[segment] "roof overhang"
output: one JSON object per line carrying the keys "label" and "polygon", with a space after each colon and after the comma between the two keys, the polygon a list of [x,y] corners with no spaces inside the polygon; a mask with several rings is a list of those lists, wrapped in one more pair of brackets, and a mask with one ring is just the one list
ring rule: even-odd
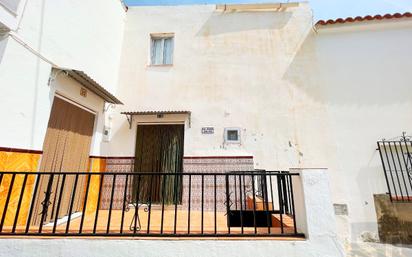
{"label": "roof overhang", "polygon": [[191,120],[191,111],[183,110],[173,110],[155,111],[153,110],[149,111],[125,111],[120,113],[126,115],[127,120],[129,124],[129,128],[132,128],[133,116],[152,115],[160,116],[174,114],[183,114],[188,115],[189,122],[189,126],[190,128]]}
{"label": "roof overhang", "polygon": [[217,4],[216,7],[217,10],[226,11],[271,11],[275,10],[276,11],[299,6],[299,2],[289,2],[285,3],[266,3],[244,4]]}
{"label": "roof overhang", "polygon": [[169,110],[167,111],[129,111],[121,112],[121,114],[130,115],[151,115],[168,114],[189,114],[192,112],[184,110],[174,111]]}
{"label": "roof overhang", "polygon": [[85,87],[87,89],[94,93],[103,99],[105,102],[115,104],[123,104],[121,101],[99,84],[87,74],[84,72],[79,70],[71,69],[55,68],[56,70],[60,70],[65,72],[68,76],[75,80]]}

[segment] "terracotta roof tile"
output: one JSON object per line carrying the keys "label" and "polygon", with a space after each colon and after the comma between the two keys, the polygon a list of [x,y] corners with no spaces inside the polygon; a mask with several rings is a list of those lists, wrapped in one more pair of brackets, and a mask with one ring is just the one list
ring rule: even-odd
{"label": "terracotta roof tile", "polygon": [[354,22],[370,21],[375,20],[393,19],[404,18],[408,18],[412,17],[412,13],[410,12],[407,12],[403,13],[388,14],[382,15],[375,15],[373,16],[369,15],[361,17],[361,16],[343,18],[324,20],[320,20],[315,24],[317,25],[321,25],[340,24]]}

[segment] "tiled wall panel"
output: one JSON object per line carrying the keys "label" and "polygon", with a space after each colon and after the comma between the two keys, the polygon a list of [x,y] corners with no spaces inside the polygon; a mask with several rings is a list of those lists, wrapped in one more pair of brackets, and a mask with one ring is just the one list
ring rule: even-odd
{"label": "tiled wall panel", "polygon": [[[0,151],[0,171],[24,171],[33,172],[37,171],[39,162],[41,155],[40,153],[9,151]],[[19,200],[22,190],[25,175],[15,175],[13,183],[9,202],[5,218],[4,226],[11,226],[14,221]],[[31,201],[34,185],[36,179],[36,175],[27,175],[25,189],[22,196],[21,206],[18,218],[17,225],[24,225],[26,222]],[[0,217],[2,217],[5,203],[11,186],[13,175],[10,174],[2,176],[2,180],[0,186]]]}

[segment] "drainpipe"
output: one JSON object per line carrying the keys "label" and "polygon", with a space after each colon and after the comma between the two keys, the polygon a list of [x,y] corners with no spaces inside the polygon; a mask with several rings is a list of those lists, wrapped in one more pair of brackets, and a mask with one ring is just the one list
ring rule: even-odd
{"label": "drainpipe", "polygon": [[28,44],[18,35],[18,31],[19,31],[21,27],[21,23],[27,6],[27,2],[30,0],[25,0],[24,3],[24,5],[21,13],[19,16],[19,20],[17,26],[15,30],[9,30],[7,35],[14,39],[15,41],[24,47],[32,53],[44,61],[48,63],[54,67],[58,68],[59,66],[53,62],[49,59],[44,56],[33,48]]}
{"label": "drainpipe", "polygon": [[12,38],[18,43],[24,47],[32,53],[44,61],[52,65],[53,67],[57,68],[60,67],[49,59],[44,56],[40,53],[38,52],[29,45],[22,40],[16,33],[15,31],[9,31],[8,35]]}

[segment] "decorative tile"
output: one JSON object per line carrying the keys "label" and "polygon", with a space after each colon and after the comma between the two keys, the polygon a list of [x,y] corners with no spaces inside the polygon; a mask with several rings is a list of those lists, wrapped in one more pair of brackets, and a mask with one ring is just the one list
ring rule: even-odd
{"label": "decorative tile", "polygon": [[[216,175],[216,185],[215,182],[215,175],[211,174],[212,175],[205,175],[203,182],[203,210],[207,211],[211,211],[215,209],[215,187],[216,189],[216,211],[226,211],[227,207],[226,203],[229,199],[229,205],[240,204],[234,200],[239,201],[239,197],[234,197],[237,192],[235,194],[235,188],[238,189],[239,181],[239,177],[220,175]],[[230,157],[226,158],[222,158],[196,158],[184,159],[184,173],[223,173],[241,171],[253,171],[254,167],[253,158],[236,158]],[[192,176],[190,204],[191,210],[202,210],[202,180],[201,176]],[[189,177],[184,175],[183,184],[182,208],[188,208],[189,200]],[[242,184],[246,186],[244,189],[248,190],[250,186],[250,178],[245,180],[242,179]],[[228,191],[229,198],[228,200],[226,191]],[[228,187],[225,186],[227,182]]]}
{"label": "decorative tile", "polygon": [[[99,194],[100,178],[100,176],[92,175],[91,174],[90,180],[89,191],[87,199],[86,209],[85,213],[87,215],[91,214],[95,212],[97,207],[97,202]],[[102,158],[91,158],[89,159],[90,165],[89,163],[90,171],[93,173],[100,173],[105,172],[106,168],[106,159]]]}
{"label": "decorative tile", "polygon": [[[233,171],[250,171],[254,170],[254,166],[253,159],[249,157],[242,158],[242,157],[235,158],[231,157],[223,158],[184,158],[183,169],[183,173],[223,173]],[[203,182],[204,187],[203,194],[203,210],[214,210],[214,196],[215,190],[214,175],[205,175]],[[106,172],[118,173],[129,172],[133,172],[134,158],[126,159],[113,159],[111,158],[106,160]],[[192,176],[191,181],[191,197],[190,202],[192,210],[201,210],[202,206],[202,200],[201,176]],[[114,185],[114,189],[112,209],[121,209],[123,205],[126,175],[117,175]],[[226,211],[226,178],[223,174],[216,177],[216,209],[219,211]],[[100,209],[109,209],[113,184],[113,176],[105,176],[102,187]],[[189,176],[183,176],[182,204],[179,208],[187,209],[189,201]],[[229,194],[235,196],[236,183],[239,183],[238,177],[236,181],[231,175],[228,182],[229,188]],[[130,199],[131,195],[129,189],[132,188],[132,183],[129,178],[126,195],[126,200]],[[250,186],[250,179],[242,182],[248,186],[244,187],[247,191]],[[229,200],[231,204],[238,204],[237,202],[233,202],[235,198],[231,196]]]}
{"label": "decorative tile", "polygon": [[[128,173],[133,171],[134,167],[134,158],[127,159],[123,158],[119,159],[113,159],[111,158],[106,160],[106,172],[115,173]],[[126,188],[126,175],[116,175],[116,180],[114,184],[114,191],[113,198],[112,209],[122,209],[123,205],[125,188]],[[112,194],[113,180],[114,176],[110,175],[106,175],[103,181],[100,206],[100,209],[110,209],[110,202],[112,198]],[[126,195],[126,200],[130,199],[131,194],[129,189],[132,184],[129,176]]]}
{"label": "decorative tile", "polygon": [[[41,156],[40,154],[16,152],[10,152],[0,151],[0,171],[24,171],[33,172],[37,171],[39,162]],[[20,174],[15,176],[13,184],[4,224],[5,226],[9,226],[13,224],[16,214],[18,204],[21,194],[25,175]],[[24,225],[28,215],[28,211],[31,203],[32,193],[36,179],[36,175],[27,175],[26,183],[24,193],[23,191],[21,206],[17,222],[17,225]],[[0,218],[3,214],[4,206],[11,186],[11,182],[13,175],[9,174],[3,176],[0,186]]]}

